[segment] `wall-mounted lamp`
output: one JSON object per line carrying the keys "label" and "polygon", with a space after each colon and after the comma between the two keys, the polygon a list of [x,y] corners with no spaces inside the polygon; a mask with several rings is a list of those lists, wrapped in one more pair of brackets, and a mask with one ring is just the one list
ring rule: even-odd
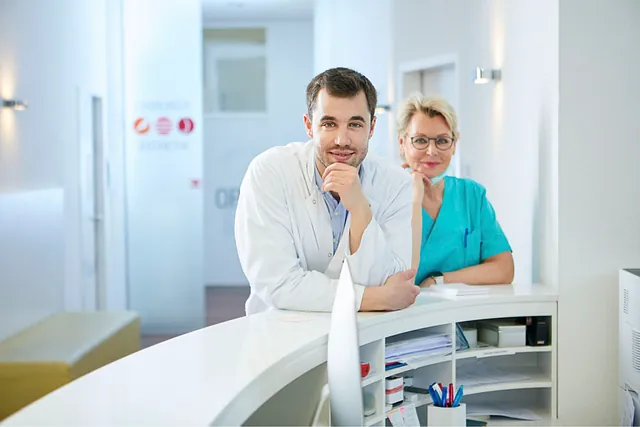
{"label": "wall-mounted lamp", "polygon": [[19,100],[1,100],[1,106],[4,108],[8,108],[21,111],[25,110],[29,107],[28,106],[27,102]]}
{"label": "wall-mounted lamp", "polygon": [[493,80],[500,80],[501,76],[501,70],[486,70],[480,67],[476,67],[475,72],[474,84],[485,84]]}
{"label": "wall-mounted lamp", "polygon": [[378,114],[384,114],[392,110],[390,105],[377,105],[375,109],[375,113]]}

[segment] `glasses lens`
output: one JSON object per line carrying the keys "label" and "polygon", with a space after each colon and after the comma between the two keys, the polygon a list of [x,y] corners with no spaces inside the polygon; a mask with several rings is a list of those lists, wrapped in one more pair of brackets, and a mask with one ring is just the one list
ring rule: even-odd
{"label": "glasses lens", "polygon": [[452,146],[453,140],[452,138],[446,137],[439,137],[436,141],[436,147],[441,150],[447,150]]}
{"label": "glasses lens", "polygon": [[415,148],[419,150],[425,150],[428,145],[428,141],[426,138],[420,137],[416,137],[412,138],[412,143]]}

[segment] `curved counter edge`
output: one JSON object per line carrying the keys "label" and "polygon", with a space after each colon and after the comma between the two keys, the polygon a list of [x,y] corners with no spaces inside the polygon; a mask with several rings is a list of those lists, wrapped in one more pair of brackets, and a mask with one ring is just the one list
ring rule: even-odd
{"label": "curved counter edge", "polygon": [[[242,425],[264,404],[296,379],[326,362],[327,341],[330,319],[330,313],[312,313],[272,311],[237,319],[189,333],[138,352],[99,369],[49,394],[1,422],[2,426],[35,425],[191,425]],[[453,322],[485,318],[517,316],[519,307],[526,302],[529,315],[548,313],[548,303],[557,303],[557,294],[554,289],[539,285],[520,286],[493,285],[488,295],[445,299],[423,292],[412,307],[401,311],[380,313],[362,313],[358,315],[360,346],[402,332]]]}

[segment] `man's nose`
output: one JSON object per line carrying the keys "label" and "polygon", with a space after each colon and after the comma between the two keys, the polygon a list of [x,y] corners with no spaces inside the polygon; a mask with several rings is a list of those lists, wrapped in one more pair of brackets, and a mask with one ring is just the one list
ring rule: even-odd
{"label": "man's nose", "polygon": [[340,131],[336,137],[335,141],[336,145],[341,146],[346,146],[350,145],[350,140],[348,136],[346,131]]}

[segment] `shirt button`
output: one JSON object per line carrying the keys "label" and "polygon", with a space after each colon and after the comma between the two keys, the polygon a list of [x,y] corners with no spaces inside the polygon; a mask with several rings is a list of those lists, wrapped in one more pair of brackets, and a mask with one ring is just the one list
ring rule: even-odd
{"label": "shirt button", "polygon": [[328,257],[331,258],[332,256],[332,254],[330,253],[328,253]]}
{"label": "shirt button", "polygon": [[312,201],[313,204],[316,204],[316,200],[314,198]]}

